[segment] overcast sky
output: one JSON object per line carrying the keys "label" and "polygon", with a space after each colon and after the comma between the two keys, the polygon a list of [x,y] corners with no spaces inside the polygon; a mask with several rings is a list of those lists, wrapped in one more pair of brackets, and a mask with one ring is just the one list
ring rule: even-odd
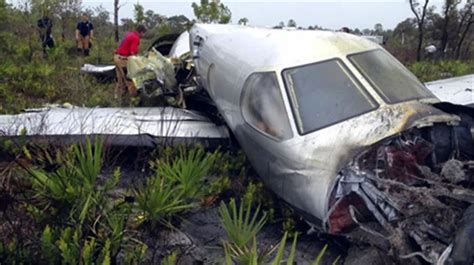
{"label": "overcast sky", "polygon": [[[310,25],[318,25],[325,28],[338,29],[344,26],[352,28],[373,28],[376,23],[381,23],[386,29],[393,28],[400,22],[409,17],[413,17],[409,5],[408,0],[368,0],[364,1],[346,0],[335,1],[325,0],[302,0],[298,1],[266,0],[255,1],[243,0],[220,0],[229,7],[232,12],[232,22],[236,23],[240,18],[245,17],[249,19],[250,25],[261,26],[272,26],[276,25],[281,21],[287,22],[290,19],[294,19],[298,25],[306,27]],[[150,9],[157,13],[167,16],[183,14],[189,18],[195,18],[191,6],[192,1],[182,0],[140,0],[139,2],[144,6],[145,10]],[[83,0],[83,5],[87,7],[95,7],[101,5],[112,13],[113,9],[113,0],[105,0],[101,1],[93,0]],[[133,6],[138,0],[119,0],[125,4],[120,11],[120,18],[128,17],[133,18]],[[429,2],[436,6],[436,11],[440,11],[442,4],[442,0],[432,0]]]}
{"label": "overcast sky", "polygon": [[[305,0],[296,1],[268,0],[253,1],[245,0],[236,0],[230,1],[220,0],[229,7],[232,12],[232,22],[235,23],[241,18],[246,16],[249,20],[251,25],[262,26],[272,26],[276,25],[281,21],[287,22],[290,19],[294,19],[300,26],[318,25],[327,28],[338,29],[343,26],[347,26],[351,28],[372,28],[376,23],[380,23],[386,28],[393,28],[400,22],[408,17],[413,17],[409,5],[408,0],[371,0],[362,1],[348,0],[339,1]],[[145,0],[140,1],[146,10],[150,9],[157,13],[169,16],[182,14],[190,18],[195,18],[191,7],[192,1],[180,0],[176,1],[168,0],[159,0],[155,1]],[[133,17],[133,5],[138,1],[134,0],[121,0],[125,5],[120,11],[120,17]],[[108,10],[112,12],[113,0],[95,1],[97,0],[83,0],[84,6],[96,6],[101,5]],[[441,0],[435,1],[432,0],[438,11],[442,5]]]}

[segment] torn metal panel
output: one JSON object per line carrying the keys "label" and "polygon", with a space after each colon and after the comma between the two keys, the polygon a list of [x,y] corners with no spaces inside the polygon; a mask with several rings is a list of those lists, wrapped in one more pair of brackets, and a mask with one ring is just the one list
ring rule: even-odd
{"label": "torn metal panel", "polygon": [[103,73],[116,70],[115,69],[115,65],[97,65],[89,64],[85,64],[81,67],[81,71],[83,72],[92,73]]}
{"label": "torn metal panel", "polygon": [[115,65],[102,65],[84,64],[80,69],[82,73],[85,73],[90,74],[94,76],[101,82],[110,82],[114,81],[116,76],[115,69]]}
{"label": "torn metal panel", "polygon": [[140,89],[145,89],[145,81],[156,81],[159,83],[152,89],[159,89],[161,86],[164,90],[171,91],[177,90],[177,82],[175,78],[174,66],[167,58],[154,49],[153,49],[148,52],[146,56],[129,56],[127,66],[128,73],[127,76],[133,80],[136,86]]}
{"label": "torn metal panel", "polygon": [[426,87],[434,93],[439,99],[443,101],[448,102],[455,104],[466,105],[474,106],[474,74],[462,76],[434,81],[425,83]]}
{"label": "torn metal panel", "polygon": [[190,36],[188,31],[184,31],[178,38],[174,43],[168,56],[168,57],[173,58],[181,58],[187,54],[190,53]]}
{"label": "torn metal panel", "polygon": [[225,126],[217,126],[206,117],[196,112],[183,109],[168,107],[140,108],[82,108],[78,107],[66,108],[61,108],[30,109],[21,114],[0,116],[0,135],[4,137],[36,136],[47,137],[63,136],[80,138],[89,135],[96,135],[109,136],[115,139],[117,144],[140,145],[152,145],[165,140],[170,143],[188,140],[196,142],[208,140],[227,141],[229,134]]}
{"label": "torn metal panel", "polygon": [[[364,227],[374,217],[381,226],[368,233],[384,234],[395,256],[406,258],[412,255],[416,248],[407,246],[405,241],[394,241],[394,238],[411,238],[421,250],[417,255],[431,263],[447,259],[443,255],[453,241],[458,227],[458,222],[467,206],[473,203],[474,192],[469,185],[474,177],[466,165],[470,163],[452,159],[445,161],[431,155],[438,147],[429,141],[430,131],[444,129],[437,127],[427,127],[420,129],[414,128],[404,132],[398,136],[387,139],[367,149],[359,155],[340,172],[338,183],[331,199],[333,203],[327,219],[330,233],[337,233],[344,232],[351,236],[354,226]],[[462,150],[448,149],[452,156],[459,158]],[[472,149],[469,145],[463,144],[456,147],[460,149]],[[455,127],[445,126],[457,135]],[[447,139],[453,147],[457,145],[451,140]],[[464,128],[464,134],[469,134],[468,128]],[[352,202],[346,202],[346,198],[352,198]],[[354,210],[359,214],[354,218]],[[361,199],[365,202],[362,204],[357,201]]]}

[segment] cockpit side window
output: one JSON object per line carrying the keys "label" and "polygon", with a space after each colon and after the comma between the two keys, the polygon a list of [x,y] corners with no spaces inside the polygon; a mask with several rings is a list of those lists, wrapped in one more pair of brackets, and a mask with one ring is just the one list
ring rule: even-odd
{"label": "cockpit side window", "polygon": [[297,123],[298,131],[303,135],[360,115],[368,112],[377,108],[378,104],[376,102],[353,76],[350,71],[343,62],[337,59],[334,59],[312,64],[299,66],[287,69],[283,71],[283,75],[293,111]]}
{"label": "cockpit side window", "polygon": [[364,76],[369,82],[373,86],[386,102],[392,104],[415,99],[432,98],[436,97],[411,73],[399,62],[387,52],[380,49],[355,54],[347,56],[354,65]]}
{"label": "cockpit side window", "polygon": [[263,72],[261,73],[254,73],[249,76],[245,83],[241,100],[241,107],[244,120],[254,128],[268,136],[281,140],[285,140],[292,137],[292,133],[287,114],[284,104],[281,92],[279,87],[276,73],[272,72]]}

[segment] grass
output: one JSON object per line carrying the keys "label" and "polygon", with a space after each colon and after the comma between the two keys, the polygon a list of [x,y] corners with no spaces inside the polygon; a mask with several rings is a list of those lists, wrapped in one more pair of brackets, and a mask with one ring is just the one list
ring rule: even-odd
{"label": "grass", "polygon": [[460,76],[474,73],[474,63],[470,63],[462,61],[448,60],[442,61],[427,61],[417,62],[412,64],[408,67],[412,73],[413,73],[423,82],[427,82],[446,78]]}
{"label": "grass", "polygon": [[[48,58],[44,58],[40,55],[35,55],[33,59],[29,58],[29,55],[19,51],[27,48],[25,44],[15,39],[15,36],[8,36],[6,42],[18,42],[18,47],[8,53],[0,63],[0,113],[14,113],[26,108],[38,107],[47,104],[60,104],[69,103],[73,105],[84,106],[119,106],[120,102],[114,98],[114,83],[99,83],[94,77],[80,73],[79,69],[83,63],[92,62],[92,58],[85,59],[74,55],[68,54],[68,49],[74,45],[72,41],[67,41],[63,43],[58,43],[57,47],[51,51]],[[40,47],[34,47],[35,54],[40,53]]]}

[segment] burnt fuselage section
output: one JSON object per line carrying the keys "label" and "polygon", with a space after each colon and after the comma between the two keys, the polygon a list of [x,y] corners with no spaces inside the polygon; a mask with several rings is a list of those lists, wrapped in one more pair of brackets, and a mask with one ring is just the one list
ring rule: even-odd
{"label": "burnt fuselage section", "polygon": [[[199,82],[207,91],[259,174],[270,188],[285,200],[303,213],[313,224],[330,233],[345,234],[358,229],[365,234],[359,238],[368,238],[367,234],[377,238],[369,241],[393,250],[398,256],[412,257],[414,252],[431,262],[439,260],[453,239],[449,234],[467,206],[471,204],[471,188],[465,185],[470,176],[451,176],[448,169],[467,168],[470,164],[461,160],[470,157],[472,150],[471,124],[465,118],[471,114],[450,111],[442,106],[435,106],[439,100],[401,64],[381,47],[369,41],[344,33],[263,29],[233,26],[209,25],[195,25],[190,32],[190,43]],[[413,247],[407,238],[415,242]],[[370,228],[373,224],[381,229]],[[372,224],[364,224],[368,219]]]}

